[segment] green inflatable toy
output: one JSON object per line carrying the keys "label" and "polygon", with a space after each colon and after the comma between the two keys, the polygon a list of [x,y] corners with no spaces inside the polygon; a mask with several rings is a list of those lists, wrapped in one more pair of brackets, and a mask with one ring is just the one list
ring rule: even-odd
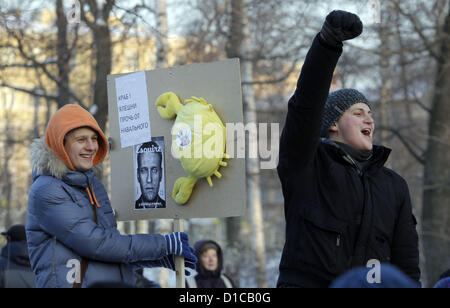
{"label": "green inflatable toy", "polygon": [[213,186],[211,177],[214,175],[219,178],[223,176],[219,173],[218,168],[228,166],[223,160],[231,158],[225,153],[226,137],[226,129],[221,120],[214,110],[212,105],[207,103],[205,99],[201,98],[193,97],[187,100],[183,104],[178,96],[172,92],[166,92],[159,96],[156,102],[157,110],[161,117],[168,119],[176,118],[175,122],[172,128],[172,155],[180,159],[181,164],[188,177],[182,177],[177,179],[174,185],[172,193],[172,197],[177,204],[183,205],[187,203],[192,193],[194,186],[199,179],[206,178],[210,186]]}

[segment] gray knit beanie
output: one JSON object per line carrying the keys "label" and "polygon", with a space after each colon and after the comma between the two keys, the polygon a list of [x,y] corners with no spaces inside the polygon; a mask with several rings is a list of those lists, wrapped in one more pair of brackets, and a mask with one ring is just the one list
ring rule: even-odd
{"label": "gray knit beanie", "polygon": [[354,89],[341,89],[329,93],[329,95],[325,104],[324,109],[321,128],[321,137],[327,138],[329,135],[329,129],[333,123],[339,119],[343,113],[353,105],[357,103],[363,103],[367,104],[371,108],[372,108],[366,97],[361,93]]}

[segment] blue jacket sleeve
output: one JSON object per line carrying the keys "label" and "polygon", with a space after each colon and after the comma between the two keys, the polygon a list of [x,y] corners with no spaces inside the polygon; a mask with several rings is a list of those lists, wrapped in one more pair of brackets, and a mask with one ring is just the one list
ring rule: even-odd
{"label": "blue jacket sleeve", "polygon": [[153,234],[121,235],[115,227],[107,228],[96,224],[88,211],[93,211],[90,206],[81,206],[74,202],[63,188],[59,185],[54,184],[52,185],[44,185],[40,187],[39,193],[33,195],[38,206],[37,213],[40,226],[42,230],[54,237],[59,241],[82,257],[98,261],[130,264],[140,261],[152,261],[157,260],[165,256],[167,250],[164,237],[158,234]]}

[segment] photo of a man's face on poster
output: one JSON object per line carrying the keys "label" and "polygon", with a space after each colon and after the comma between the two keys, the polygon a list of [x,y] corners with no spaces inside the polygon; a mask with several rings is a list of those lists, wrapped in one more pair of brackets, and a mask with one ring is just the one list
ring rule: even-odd
{"label": "photo of a man's face on poster", "polygon": [[134,146],[134,164],[136,177],[135,178],[135,210],[140,210],[160,208],[166,208],[164,161],[164,137],[152,137],[152,141],[140,144]]}

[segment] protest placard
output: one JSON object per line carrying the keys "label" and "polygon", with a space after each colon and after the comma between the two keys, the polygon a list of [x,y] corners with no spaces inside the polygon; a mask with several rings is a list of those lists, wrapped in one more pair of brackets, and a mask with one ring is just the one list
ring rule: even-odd
{"label": "protest placard", "polygon": [[[184,106],[185,101],[194,97],[204,100],[212,108],[223,123],[243,123],[243,111],[239,59],[230,59],[224,61],[167,68],[135,73],[108,76],[108,94],[111,144],[111,203],[116,212],[118,220],[122,221],[167,218],[180,219],[189,218],[224,217],[240,216],[244,213],[246,200],[245,157],[237,158],[223,159],[217,176],[211,176],[212,188],[205,177],[198,179],[188,200],[183,206],[177,203],[172,196],[175,182],[181,177],[188,177],[179,159],[174,153],[173,145],[186,146],[186,136],[179,132],[172,136],[172,129],[176,120],[161,117],[155,104],[162,93],[174,92]],[[143,120],[142,116],[149,116],[142,123],[149,123],[149,132],[136,136],[146,130],[137,129],[130,134],[123,130],[127,121],[121,123],[121,117],[126,116],[132,117],[139,112],[139,120]],[[142,103],[147,95],[147,110],[134,104]],[[212,147],[207,141],[202,143],[205,150]],[[129,122],[136,126],[141,123],[130,118]]]}

